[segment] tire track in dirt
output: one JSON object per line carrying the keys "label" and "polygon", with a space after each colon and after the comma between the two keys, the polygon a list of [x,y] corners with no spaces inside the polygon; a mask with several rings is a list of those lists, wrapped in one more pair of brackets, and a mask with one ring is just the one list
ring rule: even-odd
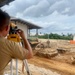
{"label": "tire track in dirt", "polygon": [[57,61],[56,61],[49,59],[43,58],[36,56],[35,55],[32,59],[28,60],[28,62],[37,66],[42,67],[49,69],[51,69],[62,72],[64,73],[64,72],[68,74],[61,74],[64,75],[75,75],[75,66],[65,63]]}

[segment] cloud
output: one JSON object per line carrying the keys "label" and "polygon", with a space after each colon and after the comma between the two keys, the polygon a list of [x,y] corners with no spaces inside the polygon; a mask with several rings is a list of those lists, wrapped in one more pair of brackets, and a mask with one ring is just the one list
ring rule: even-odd
{"label": "cloud", "polygon": [[48,9],[49,8],[49,4],[47,0],[42,0],[36,5],[34,5],[28,8],[24,11],[24,15],[27,16],[36,17],[40,17],[44,15]]}
{"label": "cloud", "polygon": [[9,4],[9,6],[7,6],[3,7],[5,11],[6,10],[8,12],[10,12],[8,13],[13,15],[13,12],[15,16],[19,11],[19,14],[22,14],[22,12],[24,16],[37,17],[47,16],[50,15],[56,11],[61,14],[63,15],[67,15],[66,14],[70,16],[70,15],[74,15],[75,13],[74,6],[75,8],[75,0],[32,0],[34,1],[28,0],[17,0]]}
{"label": "cloud", "polygon": [[67,33],[65,32],[70,32],[74,33],[75,31],[74,27],[75,28],[74,24],[75,26],[75,9],[74,11],[75,7],[75,0],[15,0],[15,1],[9,4],[9,6],[7,6],[7,5],[1,8],[6,11],[11,15],[14,16],[27,20],[40,26],[44,28],[45,29],[41,29],[42,32],[59,32],[57,33],[61,32],[60,33],[62,32]]}
{"label": "cloud", "polygon": [[8,5],[6,5],[3,7],[1,8],[3,9],[9,13],[9,14],[14,15],[15,15],[19,12],[20,13],[24,12],[24,10],[25,10],[33,5],[35,5],[40,1],[38,0],[32,0],[34,1],[28,0],[16,0],[14,1]]}

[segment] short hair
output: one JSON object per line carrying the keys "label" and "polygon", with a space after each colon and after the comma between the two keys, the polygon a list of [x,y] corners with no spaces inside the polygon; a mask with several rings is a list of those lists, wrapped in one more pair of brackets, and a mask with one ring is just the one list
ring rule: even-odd
{"label": "short hair", "polygon": [[6,24],[6,20],[8,20],[9,22],[10,18],[9,14],[4,11],[3,12],[0,8],[0,30],[1,32],[7,23]]}

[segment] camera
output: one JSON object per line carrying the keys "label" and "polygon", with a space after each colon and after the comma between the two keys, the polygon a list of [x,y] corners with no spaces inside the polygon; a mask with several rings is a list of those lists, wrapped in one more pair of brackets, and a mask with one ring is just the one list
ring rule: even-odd
{"label": "camera", "polygon": [[10,23],[10,29],[9,34],[16,34],[18,30],[18,28],[14,23]]}

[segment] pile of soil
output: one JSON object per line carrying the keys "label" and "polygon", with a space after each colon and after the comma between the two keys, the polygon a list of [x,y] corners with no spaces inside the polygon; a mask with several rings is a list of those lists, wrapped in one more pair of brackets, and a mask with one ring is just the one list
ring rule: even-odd
{"label": "pile of soil", "polygon": [[[70,44],[70,41],[68,40],[51,40],[50,38],[49,42],[50,40],[50,48],[36,48],[37,52],[36,53],[37,56],[49,58],[54,57],[59,54],[61,54],[59,53],[63,54],[67,52],[75,52],[75,45],[74,44]],[[41,42],[45,42],[48,41],[44,39],[42,40],[40,39]]]}
{"label": "pile of soil", "polygon": [[59,52],[55,49],[49,48],[45,48],[47,49],[43,49],[36,52],[36,55],[41,57],[50,58],[56,56],[58,53]]}

